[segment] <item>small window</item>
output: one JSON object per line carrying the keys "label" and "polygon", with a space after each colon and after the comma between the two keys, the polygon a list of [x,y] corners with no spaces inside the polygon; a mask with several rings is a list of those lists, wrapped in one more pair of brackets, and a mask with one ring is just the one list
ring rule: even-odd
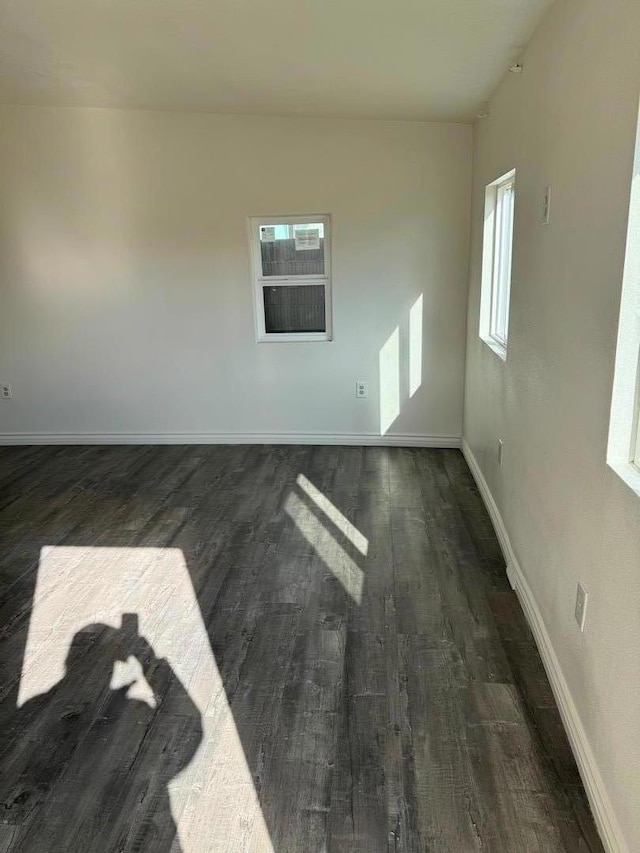
{"label": "small window", "polygon": [[509,310],[511,281],[515,196],[515,169],[489,185],[485,192],[485,210],[481,293],[480,336],[501,358],[506,359],[508,336]]}
{"label": "small window", "polygon": [[270,341],[331,341],[330,221],[330,217],[325,215],[251,218],[250,225],[257,340],[261,342]]}

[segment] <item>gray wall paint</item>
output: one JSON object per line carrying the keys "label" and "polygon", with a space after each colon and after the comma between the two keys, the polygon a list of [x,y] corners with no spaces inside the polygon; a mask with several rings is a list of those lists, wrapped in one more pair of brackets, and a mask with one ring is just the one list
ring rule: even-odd
{"label": "gray wall paint", "polygon": [[[523,56],[524,74],[507,76],[491,102],[491,118],[478,124],[475,147],[472,251],[468,330],[465,435],[498,504],[523,570],[538,604],[631,851],[640,847],[640,500],[606,465],[606,448],[640,82],[640,4],[635,0],[557,0]],[[515,243],[508,358],[504,364],[478,337],[484,185],[517,166]],[[582,581],[590,595],[585,634],[580,633],[573,617],[577,581]],[[552,185],[551,224],[541,225],[544,186]],[[497,466],[497,437],[504,438],[504,465]]]}

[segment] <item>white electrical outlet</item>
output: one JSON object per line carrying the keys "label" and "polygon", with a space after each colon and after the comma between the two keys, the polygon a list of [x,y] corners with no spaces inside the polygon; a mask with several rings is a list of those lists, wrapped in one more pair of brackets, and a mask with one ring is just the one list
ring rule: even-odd
{"label": "white electrical outlet", "polygon": [[502,467],[503,459],[504,444],[502,439],[498,439],[497,458],[499,468]]}
{"label": "white electrical outlet", "polygon": [[576,596],[575,609],[574,615],[581,632],[584,631],[588,598],[588,595],[582,584],[578,583]]}
{"label": "white electrical outlet", "polygon": [[368,385],[366,381],[356,380],[356,398],[363,399],[368,397]]}
{"label": "white electrical outlet", "polygon": [[0,397],[4,399],[12,399],[12,390],[10,385],[6,384],[0,386]]}
{"label": "white electrical outlet", "polygon": [[550,222],[551,204],[551,186],[545,187],[543,203],[543,211],[542,224],[547,226]]}

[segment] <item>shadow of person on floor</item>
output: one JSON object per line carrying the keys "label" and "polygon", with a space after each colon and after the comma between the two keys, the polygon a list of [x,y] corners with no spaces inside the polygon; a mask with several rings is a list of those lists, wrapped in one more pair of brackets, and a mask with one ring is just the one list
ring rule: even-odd
{"label": "shadow of person on floor", "polygon": [[202,740],[201,715],[167,661],[157,657],[151,645],[138,632],[137,614],[123,614],[121,629],[93,623],[75,634],[67,655],[65,676],[48,691],[30,699],[8,719],[0,720],[2,749],[6,772],[0,784],[0,822],[16,826],[11,849],[25,853],[60,851],[67,853],[144,853],[180,853],[181,849],[171,808],[168,785],[191,762]]}

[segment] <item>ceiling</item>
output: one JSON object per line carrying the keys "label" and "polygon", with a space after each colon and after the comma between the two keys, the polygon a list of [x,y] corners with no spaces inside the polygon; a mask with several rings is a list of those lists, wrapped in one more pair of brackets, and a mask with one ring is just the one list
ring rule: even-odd
{"label": "ceiling", "polygon": [[506,71],[518,57],[551,0],[0,0],[0,103],[101,106],[259,114],[470,121]]}

